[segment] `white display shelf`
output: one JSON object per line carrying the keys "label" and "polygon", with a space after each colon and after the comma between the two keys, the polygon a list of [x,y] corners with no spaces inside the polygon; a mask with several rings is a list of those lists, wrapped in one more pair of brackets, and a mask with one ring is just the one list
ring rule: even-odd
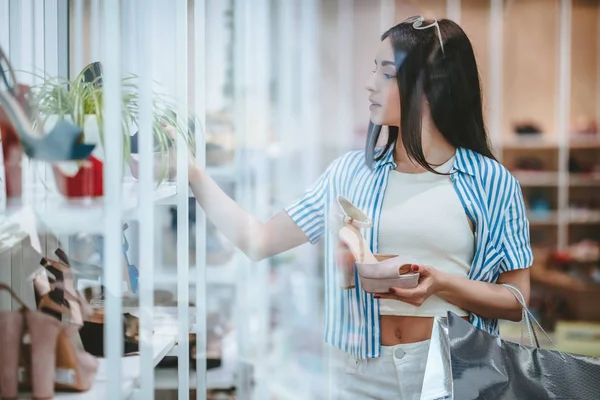
{"label": "white display shelf", "polygon": [[571,134],[569,145],[570,149],[600,149],[600,136],[597,132],[596,134]]}
{"label": "white display shelf", "polygon": [[569,185],[575,187],[600,186],[600,173],[590,174],[577,174],[573,173],[569,175]]}
{"label": "white display shelf", "polygon": [[[30,206],[37,217],[39,230],[47,229],[55,234],[77,234],[81,233],[96,234],[101,234],[103,230],[104,198],[90,199],[68,199],[57,193],[46,191],[42,188],[36,188],[32,195],[31,201],[20,201],[9,204],[6,213],[10,214],[19,210],[24,206]],[[139,217],[138,213],[139,193],[139,181],[128,180],[123,183],[122,194],[122,214],[125,221],[135,220]],[[165,182],[158,186],[154,192],[154,200],[158,201],[173,197],[178,193],[175,183]]]}
{"label": "white display shelf", "polygon": [[[522,187],[559,187],[559,172],[539,171],[514,171],[513,175],[519,182]],[[569,186],[576,187],[593,187],[600,186],[600,174],[579,174],[573,173],[568,175],[568,180]]]}
{"label": "white display shelf", "polygon": [[501,145],[503,149],[511,150],[528,149],[552,149],[557,148],[558,144],[557,140],[553,137],[548,137],[548,134],[534,135],[519,135],[514,133],[503,139]]}
{"label": "white display shelf", "polygon": [[[502,140],[502,148],[511,150],[528,149],[558,149],[560,145],[557,138],[547,133],[536,135],[521,135],[513,134]],[[568,148],[572,150],[583,149],[600,149],[600,135],[596,134],[573,134],[569,133]]]}
{"label": "white display shelf", "polygon": [[[227,390],[235,387],[235,378],[237,358],[236,356],[237,350],[235,331],[232,331],[222,339],[222,363],[221,367],[213,369],[207,371],[206,376],[207,388],[210,390]],[[178,388],[178,372],[176,368],[159,368],[155,370],[155,390],[174,390]],[[191,370],[189,375],[190,389],[197,388],[196,370]]]}
{"label": "white display shelf", "polygon": [[[234,256],[231,261],[221,266],[206,266],[206,282],[212,284],[231,284],[236,282],[237,266],[236,257]],[[174,267],[158,267],[155,271],[155,286],[158,288],[172,286],[177,284],[177,269]],[[194,285],[196,282],[196,267],[194,266],[189,268],[189,279],[190,285]]]}
{"label": "white display shelf", "polygon": [[[81,393],[55,392],[54,399],[83,400],[104,400],[108,398],[107,389],[107,374],[108,364],[106,359],[100,358],[98,369],[94,385],[89,391]],[[137,384],[141,373],[140,362],[140,356],[128,356],[121,359],[122,388],[121,395],[122,400],[130,398]],[[175,344],[175,337],[159,334],[155,334],[153,340],[153,358],[155,366],[162,360]],[[30,394],[24,393],[18,398],[23,399],[30,398]]]}
{"label": "white display shelf", "polygon": [[559,223],[558,214],[556,211],[541,214],[528,212],[527,216],[529,220],[531,226],[540,226],[555,225]]}
{"label": "white display shelf", "polygon": [[586,211],[570,211],[568,222],[569,224],[574,225],[596,224],[600,223],[600,211],[592,210]]}
{"label": "white display shelf", "polygon": [[559,176],[557,172],[537,171],[515,171],[513,174],[518,181],[521,186],[542,187],[554,187],[558,186],[558,181]]}

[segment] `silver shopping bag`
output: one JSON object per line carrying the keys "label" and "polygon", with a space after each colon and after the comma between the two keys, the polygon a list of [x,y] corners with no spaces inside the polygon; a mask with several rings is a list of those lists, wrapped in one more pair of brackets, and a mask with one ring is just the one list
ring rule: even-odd
{"label": "silver shopping bag", "polygon": [[[433,331],[423,387],[422,400],[451,398],[459,400],[482,399],[506,400],[555,399],[600,399],[600,359],[574,355],[553,350],[540,348],[533,326],[541,327],[525,306],[522,327],[528,329],[532,347],[505,341],[497,337],[475,327],[450,311],[447,318],[436,318]],[[522,305],[525,305],[522,296],[516,287],[505,284]],[[532,345],[535,338],[536,346]]]}

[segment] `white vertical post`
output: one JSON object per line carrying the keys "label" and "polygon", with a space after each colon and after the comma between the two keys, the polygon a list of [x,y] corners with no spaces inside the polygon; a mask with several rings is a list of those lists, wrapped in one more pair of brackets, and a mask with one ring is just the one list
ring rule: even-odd
{"label": "white vertical post", "polygon": [[[44,75],[51,77],[57,77],[59,74],[59,64],[58,60],[59,56],[58,27],[58,0],[47,0],[42,4],[44,17],[43,24],[39,25],[43,28],[43,47],[44,45],[43,53]],[[44,179],[51,185],[55,185],[52,176],[52,170],[50,165],[45,164]]]}
{"label": "white vertical post", "polygon": [[568,170],[569,148],[570,91],[571,79],[571,38],[572,4],[572,0],[561,0],[560,5],[559,56],[557,105],[556,116],[557,137],[559,152],[558,156],[559,162],[558,201],[558,249],[564,249],[568,244],[569,214],[569,175]]}
{"label": "white vertical post", "polygon": [[[292,201],[298,183],[290,179],[289,171],[292,171],[297,164],[297,156],[294,150],[298,148],[297,140],[299,128],[294,118],[294,97],[297,93],[294,86],[295,81],[294,68],[295,47],[299,39],[296,34],[298,24],[295,9],[297,2],[285,0],[280,0],[276,3],[278,7],[276,40],[277,74],[277,95],[276,128],[274,132],[279,140],[281,157],[277,161],[274,173],[276,177],[276,194],[279,201],[287,203]],[[294,317],[284,314],[279,323],[284,334],[293,327],[288,327],[288,321]],[[276,380],[284,379],[285,370],[273,370]],[[284,356],[278,355],[277,363]]]}
{"label": "white vertical post", "polygon": [[[136,9],[136,2],[134,1],[121,2],[122,12],[122,22],[123,26],[128,26],[129,28],[122,38],[122,60],[123,72],[128,75],[132,73],[139,75],[139,70],[138,57],[136,57],[136,51],[138,40],[138,27],[140,18]],[[150,37],[146,37],[145,40],[149,40]]]}
{"label": "white vertical post", "polygon": [[149,39],[152,33],[153,1],[139,0],[134,4],[139,31],[137,45],[138,53],[136,58],[140,59],[139,80],[140,111],[139,118],[139,141],[140,175],[138,199],[139,203],[139,248],[143,250],[139,252],[139,286],[140,308],[145,311],[140,315],[140,335],[141,367],[140,398],[150,400],[154,399],[154,369],[153,346],[154,298],[154,241],[155,233],[153,193],[154,189],[153,147],[154,141],[152,105],[152,63],[153,43]]}
{"label": "white vertical post", "polygon": [[[300,75],[299,79],[300,89],[300,125],[304,144],[300,146],[305,153],[311,155],[309,161],[305,164],[301,174],[304,187],[307,187],[318,178],[321,172],[322,154],[321,147],[323,142],[320,141],[321,131],[320,99],[318,91],[320,87],[319,62],[320,58],[320,2],[316,0],[305,0],[300,3],[299,31],[300,35]],[[322,274],[318,267],[320,255],[317,246],[311,246],[306,249],[305,255],[301,258],[305,268],[306,278],[309,282],[318,279]],[[306,315],[319,315],[320,306],[318,300],[321,294],[318,285],[312,285],[307,287],[306,299]],[[310,396],[310,387],[304,385],[302,397]]]}
{"label": "white vertical post", "polygon": [[[22,4],[20,0],[9,0],[9,16],[10,20],[9,29],[9,52],[7,55],[11,62],[13,68],[18,71],[22,69],[22,20],[21,13]],[[20,75],[17,75],[17,79],[19,79]]]}
{"label": "white vertical post", "polygon": [[[189,220],[187,152],[188,152],[187,143],[184,137],[178,134],[177,141],[177,274],[178,316],[179,320],[178,341],[178,400],[187,400],[189,396],[189,235],[188,226]],[[188,66],[187,48],[187,0],[176,0],[176,34],[175,53],[176,75],[176,98],[178,102],[177,123],[188,133],[187,79]]]}
{"label": "white vertical post", "polygon": [[44,70],[45,74],[51,77],[58,76],[58,0],[46,0],[44,4]]}
{"label": "white vertical post", "polygon": [[[0,45],[5,54],[10,54],[10,4],[9,0],[0,0]],[[0,268],[0,282],[11,282],[12,276],[12,269],[10,251],[6,251],[0,254],[0,263],[7,266],[4,268]],[[0,306],[4,309],[11,309],[12,300],[10,294],[6,292],[0,294]],[[1,162],[0,167],[0,177],[4,178],[4,162],[2,158],[2,152],[0,152],[0,158]],[[0,210],[5,210],[6,205],[6,199],[4,195],[0,202]],[[5,185],[0,185],[0,191],[4,186]],[[0,149],[2,148],[2,144],[0,140]]]}
{"label": "white vertical post", "polygon": [[58,53],[58,75],[65,78],[69,77],[69,20],[70,16],[69,5],[69,0],[57,0],[57,19]]}
{"label": "white vertical post", "polygon": [[90,36],[91,48],[91,61],[95,62],[100,60],[100,47],[101,37],[100,16],[101,12],[100,1],[102,0],[90,0],[91,12]]}
{"label": "white vertical post", "polygon": [[[250,103],[252,110],[249,114],[252,118],[250,125],[252,138],[255,143],[252,160],[256,172],[254,197],[255,211],[261,220],[267,220],[270,215],[271,183],[268,152],[270,125],[270,77],[271,73],[270,54],[270,0],[256,0],[253,4],[251,23],[253,40],[251,44],[255,47],[252,52],[253,58],[251,59],[254,79],[252,92],[253,97]],[[252,398],[261,399],[269,399],[268,357],[266,357],[270,335],[269,318],[270,314],[269,287],[270,259],[265,259],[257,262],[253,297],[257,316],[258,328],[256,332],[256,339],[255,350],[252,358],[255,362],[255,380],[257,384]]]}
{"label": "white vertical post", "polygon": [[83,0],[70,0],[74,2],[74,14],[75,20],[73,25],[74,27],[74,48],[73,63],[74,71],[71,71],[71,76],[73,80],[81,71],[83,67]]}
{"label": "white vertical post", "polygon": [[122,223],[121,218],[122,166],[123,162],[122,153],[121,105],[120,18],[119,0],[104,0],[103,20],[104,24],[104,69],[103,73],[104,95],[103,109],[104,113],[104,136],[107,148],[105,152],[104,175],[104,272],[106,303],[104,341],[106,352],[108,385],[106,398],[115,399],[121,398],[121,358],[123,350],[122,321]]}
{"label": "white vertical post", "polygon": [[[23,16],[24,12],[23,7],[23,2],[19,0],[11,0],[9,6],[10,23],[9,26],[9,53],[7,54],[18,81],[22,82],[23,78],[29,78],[25,74],[21,73],[25,68],[23,57],[23,45],[24,41],[23,34]],[[23,204],[27,204],[31,201],[30,170],[30,162],[28,158],[24,156],[21,162],[21,168],[22,200]],[[31,4],[27,2],[26,7]]]}
{"label": "white vertical post", "polygon": [[[206,377],[207,320],[206,293],[206,214],[196,201],[196,236],[196,291],[195,295],[196,315],[195,321],[196,345],[196,364],[197,400],[205,399],[207,390]],[[195,127],[196,163],[203,169],[206,163],[205,147],[206,100],[206,0],[195,0],[194,7],[194,58],[195,73],[194,90],[194,102],[196,123]]]}
{"label": "white vertical post", "polygon": [[0,0],[0,45],[5,53],[6,55],[10,54],[10,0]]}
{"label": "white vertical post", "polygon": [[337,47],[338,53],[337,57],[338,73],[338,117],[337,124],[342,135],[335,139],[340,142],[340,149],[342,152],[350,150],[353,146],[353,104],[354,64],[353,60],[354,36],[354,0],[338,0],[338,43]]}
{"label": "white vertical post", "polygon": [[[235,133],[238,143],[236,150],[236,169],[242,172],[235,189],[235,199],[246,207],[249,202],[249,185],[251,173],[250,165],[247,161],[248,149],[247,124],[248,104],[247,97],[250,81],[248,71],[248,60],[250,56],[248,45],[250,41],[250,35],[248,31],[249,20],[248,16],[250,5],[246,0],[234,0],[234,35],[233,39],[234,49],[234,116]],[[248,360],[250,348],[249,343],[250,332],[248,323],[250,308],[247,300],[248,286],[250,275],[251,264],[245,256],[236,253],[237,269],[235,322],[237,349],[236,378],[236,389],[239,400],[250,399],[250,381]],[[240,165],[246,166],[243,170]],[[240,229],[246,228],[240,225]]]}
{"label": "white vertical post", "polygon": [[500,161],[502,158],[502,147],[503,137],[502,133],[503,95],[503,19],[504,13],[502,0],[491,0],[490,9],[490,44],[489,48],[490,66],[489,97],[489,128],[491,141],[496,156]]}
{"label": "white vertical post", "polygon": [[389,29],[394,25],[396,20],[395,13],[395,0],[380,0],[380,34],[382,34]]}
{"label": "white vertical post", "polygon": [[[319,2],[315,0],[306,0],[301,3],[300,22],[301,26],[300,33],[301,37],[300,42],[301,67],[300,78],[300,115],[304,145],[303,150],[310,154],[312,159],[304,165],[302,172],[304,184],[306,188],[319,177],[320,171],[321,155],[319,139],[320,135],[320,106],[318,90],[320,86],[318,73],[320,54],[319,29],[320,20],[319,15]],[[317,267],[319,255],[316,245],[307,249],[306,270],[309,280],[320,276],[320,271]],[[317,300],[319,296],[316,285],[313,293],[308,295],[309,302],[308,307],[309,312],[317,313],[319,308]]]}
{"label": "white vertical post", "polygon": [[461,0],[447,0],[447,18],[453,21],[458,24],[462,23],[461,22]]}
{"label": "white vertical post", "polygon": [[[283,156],[276,171],[278,183],[278,190],[282,193],[288,193],[294,188],[289,178],[289,171],[293,170],[294,162],[292,150],[296,147],[295,136],[292,132],[295,126],[293,117],[294,81],[293,69],[294,51],[293,43],[297,38],[292,27],[295,23],[294,3],[287,0],[279,0],[278,5],[278,30],[277,34],[278,72],[278,94],[277,131]],[[284,200],[291,201],[291,197]]]}
{"label": "white vertical post", "polygon": [[[33,7],[32,0],[21,0],[19,3],[19,11],[20,19],[15,20],[15,27],[20,33],[20,43],[21,49],[19,49],[20,61],[20,71],[17,71],[17,78],[20,83],[31,84],[32,78],[28,72],[33,72],[32,59],[32,52],[30,47],[33,39],[32,34],[33,32],[32,27]],[[26,73],[21,74],[21,70]]]}
{"label": "white vertical post", "polygon": [[33,72],[36,74],[32,77],[34,85],[40,81],[37,75],[42,75],[45,67],[44,56],[44,41],[45,37],[44,26],[44,10],[43,3],[33,1],[32,6],[32,36],[31,40],[32,60]]}

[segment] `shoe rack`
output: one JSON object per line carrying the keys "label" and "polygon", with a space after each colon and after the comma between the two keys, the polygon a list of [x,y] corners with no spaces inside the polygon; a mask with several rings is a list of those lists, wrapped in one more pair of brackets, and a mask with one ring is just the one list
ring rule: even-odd
{"label": "shoe rack", "polygon": [[[556,2],[540,11],[534,5],[522,6],[515,4],[505,12],[504,57],[514,57],[514,60],[504,60],[504,97],[503,136],[496,146],[496,151],[521,184],[528,207],[533,245],[564,251],[571,245],[583,239],[600,239],[600,206],[597,196],[600,185],[600,137],[597,124],[600,113],[600,83],[599,77],[600,43],[598,39],[600,15],[598,3],[573,0]],[[527,17],[542,11],[546,24],[530,22],[528,26],[522,23]],[[538,76],[532,78],[533,68],[529,73],[525,66],[525,65],[548,64],[548,69],[535,72]],[[525,54],[527,47],[534,43],[546,43],[537,53]],[[527,35],[532,43],[528,45],[516,42]],[[521,133],[514,132],[520,127]]]}
{"label": "shoe rack", "polygon": [[[0,216],[0,281],[9,284],[18,295],[35,308],[32,285],[29,275],[38,267],[41,255],[55,259],[53,252],[59,246],[68,254],[74,240],[87,235],[99,235],[105,241],[102,253],[103,285],[110,294],[104,303],[106,331],[105,357],[98,359],[99,365],[91,390],[81,393],[55,392],[54,399],[120,398],[125,399],[154,399],[154,367],[169,354],[182,355],[178,360],[180,370],[189,370],[189,332],[196,332],[199,342],[205,343],[206,317],[204,312],[205,274],[203,254],[204,238],[202,212],[196,213],[196,255],[196,292],[189,293],[189,248],[187,152],[184,142],[177,146],[177,178],[156,186],[149,172],[153,170],[151,141],[140,140],[140,179],[133,178],[124,167],[120,154],[122,147],[120,98],[121,74],[129,65],[134,48],[138,58],[137,70],[140,81],[140,132],[150,132],[153,77],[153,57],[166,57],[184,62],[174,62],[170,87],[175,98],[187,99],[189,91],[192,102],[179,105],[178,114],[185,115],[192,110],[201,123],[195,134],[196,152],[200,161],[204,160],[204,101],[203,97],[204,74],[200,73],[194,81],[188,80],[188,60],[201,72],[204,67],[204,2],[181,0],[169,3],[164,11],[156,1],[140,7],[136,2],[104,1],[86,1],[24,2],[11,0],[0,3],[0,19],[3,23],[0,33],[0,43],[16,70],[43,72],[52,76],[69,77],[69,71],[80,71],[85,63],[95,58],[103,60],[105,146],[104,150],[103,197],[70,199],[58,193],[54,185],[51,166],[32,160],[24,160],[22,168],[23,197],[5,205]],[[154,308],[154,273],[160,261],[160,252],[154,252],[163,242],[155,212],[167,205],[176,206],[178,222],[175,238],[177,286],[175,306]],[[131,225],[127,240],[140,256],[130,260],[139,267],[140,278],[138,296],[132,307],[122,294],[123,274],[122,225],[124,221]],[[140,316],[140,355],[121,357],[123,335],[120,324],[124,311]],[[150,53],[153,20],[160,16],[166,18],[165,27],[175,35],[166,55]],[[15,220],[21,223],[25,210],[31,215],[35,232],[23,232],[15,227]],[[204,384],[205,359],[200,358],[196,372]],[[2,310],[17,306],[2,294],[0,298]],[[18,78],[22,83],[35,84],[35,78],[20,72]],[[182,375],[179,380],[179,389],[187,392],[189,382]],[[199,21],[188,32],[188,20]],[[32,248],[36,238],[41,244],[39,251]],[[188,43],[194,44],[194,51],[188,55]],[[189,307],[191,297],[199,307]],[[198,392],[198,398],[204,398],[204,392]]]}
{"label": "shoe rack", "polygon": [[[497,44],[488,52],[489,62],[497,66],[490,69],[486,102],[490,107],[488,122],[496,154],[520,182],[528,211],[531,239],[535,260],[531,269],[532,289],[531,305],[548,330],[556,330],[555,341],[559,349],[592,355],[598,342],[581,340],[576,350],[561,332],[578,329],[569,320],[589,322],[587,326],[597,326],[600,314],[587,305],[591,298],[600,298],[600,201],[600,131],[597,126],[600,119],[600,3],[580,0],[557,0],[548,2],[490,2],[490,11],[503,17],[492,17],[489,41]],[[507,326],[507,336],[518,341],[514,330]]]}

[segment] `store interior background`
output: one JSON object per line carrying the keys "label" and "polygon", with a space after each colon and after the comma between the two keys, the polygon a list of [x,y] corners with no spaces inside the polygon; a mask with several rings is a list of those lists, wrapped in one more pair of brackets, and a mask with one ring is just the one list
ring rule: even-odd
{"label": "store interior background", "polygon": [[[600,0],[318,0],[312,11],[297,1],[292,17],[279,13],[282,1],[271,0],[267,36],[235,38],[232,28],[234,0],[206,0],[206,117],[207,165],[223,188],[265,220],[302,194],[334,158],[349,150],[363,149],[369,117],[368,98],[364,85],[372,69],[380,34],[388,27],[414,15],[457,20],[469,36],[476,53],[483,91],[485,118],[496,156],[520,181],[528,208],[535,258],[532,273],[531,309],[560,350],[600,357],[600,197]],[[264,359],[272,398],[318,399],[327,390],[327,347],[323,343],[323,284],[322,245],[306,245],[268,260],[267,296],[260,301],[252,300],[258,288],[244,288],[240,267],[252,273],[258,270],[208,223],[206,235],[195,230],[195,207],[190,203],[190,265],[195,265],[195,237],[206,241],[208,358],[219,364],[207,372],[208,389],[226,394],[236,385],[241,363],[252,364],[255,359]],[[155,89],[176,97],[175,12],[168,2],[154,1],[154,79],[161,83]],[[156,250],[156,288],[171,293],[176,299],[177,279],[174,212],[163,205],[155,210],[164,247]],[[243,135],[236,131],[235,78],[244,86],[258,74],[269,74],[263,93],[269,123],[247,126]],[[91,0],[83,1],[83,38],[75,38],[71,29],[69,67],[72,79],[85,64],[102,59],[100,39],[92,36]],[[137,73],[135,7],[123,0],[122,63],[124,72]],[[177,392],[177,367],[168,358],[155,370],[157,397],[170,398]],[[268,59],[248,64],[265,66],[265,70],[235,70],[234,49],[242,44],[251,54],[269,55]],[[521,330],[519,324],[501,322],[502,337],[519,342]],[[193,37],[189,34],[188,88],[194,88]],[[305,12],[314,12],[314,25],[301,25],[297,17]],[[135,244],[136,225],[129,229],[134,260],[140,251]],[[260,321],[268,319],[269,330],[260,330]],[[22,51],[24,70],[31,52]],[[261,167],[247,168],[258,156]],[[26,243],[11,253],[22,252],[27,252]],[[246,335],[250,341],[242,343],[236,335]],[[70,9],[72,21],[76,11],[71,0]]]}

